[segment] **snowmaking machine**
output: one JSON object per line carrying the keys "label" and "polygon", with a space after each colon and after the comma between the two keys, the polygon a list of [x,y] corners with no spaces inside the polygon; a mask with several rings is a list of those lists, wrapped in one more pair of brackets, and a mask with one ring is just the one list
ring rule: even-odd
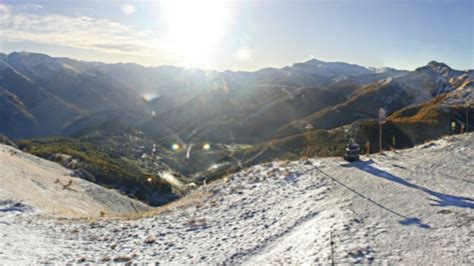
{"label": "snowmaking machine", "polygon": [[344,160],[345,160],[349,162],[354,162],[359,160],[360,150],[360,145],[356,143],[355,139],[353,138],[351,138],[346,146],[344,157],[343,156]]}

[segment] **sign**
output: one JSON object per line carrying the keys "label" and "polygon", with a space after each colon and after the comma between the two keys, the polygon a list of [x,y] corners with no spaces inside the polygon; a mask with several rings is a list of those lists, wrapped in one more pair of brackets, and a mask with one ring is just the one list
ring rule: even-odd
{"label": "sign", "polygon": [[378,113],[379,123],[379,149],[381,154],[383,149],[382,145],[383,145],[382,139],[382,135],[383,131],[382,132],[382,127],[385,122],[386,116],[386,112],[384,108],[380,108]]}
{"label": "sign", "polygon": [[386,112],[384,108],[380,108],[378,114],[378,118],[380,122],[384,122],[386,118]]}

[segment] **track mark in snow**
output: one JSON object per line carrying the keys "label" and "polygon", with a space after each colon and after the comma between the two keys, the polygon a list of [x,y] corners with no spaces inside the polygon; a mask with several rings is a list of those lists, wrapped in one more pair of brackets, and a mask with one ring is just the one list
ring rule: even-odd
{"label": "track mark in snow", "polygon": [[[298,230],[299,226],[304,224],[313,218],[318,215],[318,212],[311,212],[306,215],[302,217],[292,225],[283,231],[269,237],[265,239],[250,249],[240,251],[232,255],[223,263],[224,265],[231,264],[238,262],[242,263],[243,262],[248,263],[250,262],[245,262],[245,258],[253,256],[264,250],[274,243],[281,241],[281,239],[290,234],[291,235],[294,230]],[[252,262],[249,263],[252,264]]]}

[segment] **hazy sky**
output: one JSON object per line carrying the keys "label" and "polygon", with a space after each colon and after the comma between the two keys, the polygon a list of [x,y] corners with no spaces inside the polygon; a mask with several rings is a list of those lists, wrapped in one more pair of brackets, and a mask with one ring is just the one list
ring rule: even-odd
{"label": "hazy sky", "polygon": [[118,62],[133,62],[150,66],[165,65],[189,66],[210,69],[254,70],[265,67],[280,67],[314,58],[329,61],[341,61],[376,67],[388,66],[405,69],[413,69],[432,60],[442,61],[457,69],[474,69],[474,0],[374,0],[292,1],[248,0],[236,1],[214,0],[124,1],[20,1],[0,0],[0,52],[22,51],[22,50],[91,61]]}

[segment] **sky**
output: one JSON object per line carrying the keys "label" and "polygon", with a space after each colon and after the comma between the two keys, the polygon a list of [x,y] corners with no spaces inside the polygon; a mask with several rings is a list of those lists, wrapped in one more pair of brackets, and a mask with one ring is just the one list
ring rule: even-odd
{"label": "sky", "polygon": [[24,51],[44,53],[58,57],[68,57],[86,61],[119,62],[132,62],[148,66],[170,65],[208,69],[252,71],[267,67],[282,67],[314,58],[325,61],[340,61],[374,67],[391,67],[410,70],[425,65],[432,60],[441,61],[457,69],[474,69],[474,1],[470,0],[255,0],[216,0],[106,1],[91,0],[45,1],[0,0],[0,52]]}

